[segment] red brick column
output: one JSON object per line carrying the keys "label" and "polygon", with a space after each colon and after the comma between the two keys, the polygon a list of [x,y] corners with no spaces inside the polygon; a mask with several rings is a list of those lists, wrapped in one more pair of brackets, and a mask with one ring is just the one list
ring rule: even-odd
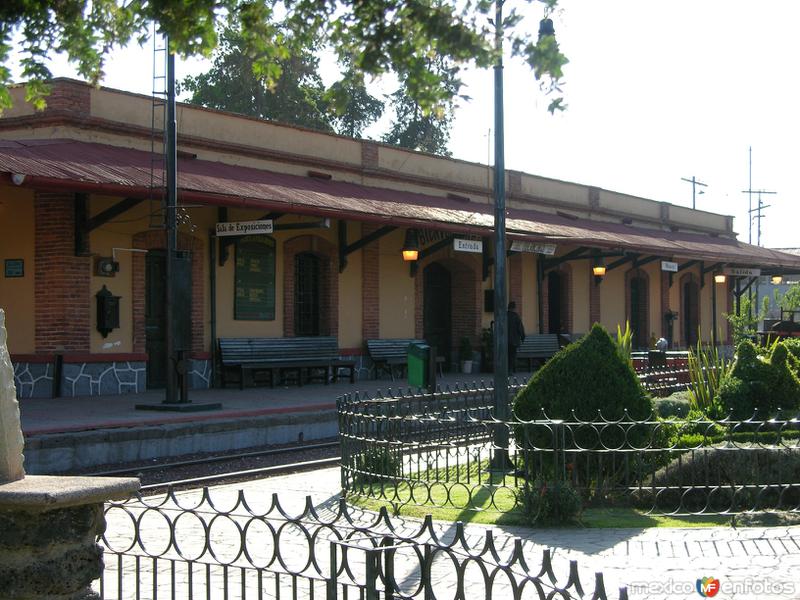
{"label": "red brick column", "polygon": [[46,98],[46,107],[45,111],[48,113],[59,113],[68,112],[72,114],[77,114],[89,116],[91,111],[91,86],[87,83],[65,80],[55,80],[51,86],[51,92]]}
{"label": "red brick column", "polygon": [[587,274],[589,278],[589,315],[590,327],[595,323],[601,323],[601,290],[602,282],[597,284],[591,269],[587,269]]}
{"label": "red brick column", "polygon": [[[362,248],[362,340],[379,339],[379,325],[380,321],[379,298],[380,259],[379,246],[381,241],[377,240]],[[379,225],[364,223],[361,229],[361,237],[368,235],[379,228]]]}
{"label": "red brick column", "polygon": [[75,195],[37,192],[35,198],[35,259],[34,263],[35,317],[35,352],[88,352],[90,347],[91,305],[90,291],[91,257],[75,257]]}
{"label": "red brick column", "polygon": [[[665,317],[664,316],[668,310],[671,310],[670,301],[670,296],[669,273],[661,270],[660,285],[660,289],[661,307],[660,311],[661,331],[660,337],[667,339],[668,329]],[[676,334],[673,330],[673,336]]]}

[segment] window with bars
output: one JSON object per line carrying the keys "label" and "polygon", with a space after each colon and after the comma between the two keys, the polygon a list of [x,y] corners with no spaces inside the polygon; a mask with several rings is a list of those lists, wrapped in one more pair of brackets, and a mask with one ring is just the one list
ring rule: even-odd
{"label": "window with bars", "polygon": [[295,336],[317,336],[321,334],[321,277],[322,271],[320,258],[313,253],[300,253],[295,256],[295,293],[294,302]]}

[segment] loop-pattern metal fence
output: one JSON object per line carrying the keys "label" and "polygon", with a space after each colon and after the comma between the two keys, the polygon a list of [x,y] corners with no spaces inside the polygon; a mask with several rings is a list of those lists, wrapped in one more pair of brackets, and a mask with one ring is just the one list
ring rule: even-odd
{"label": "loop-pattern metal fence", "polygon": [[[437,526],[430,517],[421,522],[393,520],[385,509],[375,514],[354,509],[341,500],[315,507],[309,497],[296,515],[289,512],[274,494],[259,506],[240,492],[235,502],[217,506],[208,489],[188,496],[171,492],[157,498],[140,498],[108,504],[105,511],[108,526],[103,538],[106,567],[98,586],[101,597],[110,600],[176,598],[309,598],[379,600],[449,598],[464,600],[478,598],[608,600],[602,574],[595,574],[593,590],[583,586],[575,560],[561,579],[556,575],[549,550],[544,551],[539,561],[519,538],[496,537],[490,529],[471,536],[460,523]],[[618,599],[627,600],[627,591],[621,587]]]}
{"label": "loop-pattern metal fence", "polygon": [[[652,514],[730,514],[768,510],[800,511],[800,420],[780,414],[772,418],[728,419],[660,419],[654,414],[638,420],[625,413],[616,419],[608,419],[599,413],[591,418],[548,419],[499,421],[493,416],[491,387],[477,386],[443,390],[438,394],[410,393],[371,397],[364,394],[342,396],[338,403],[342,460],[342,486],[347,494],[397,505],[413,504],[477,511],[520,512],[530,508],[528,500],[550,482],[568,482],[580,495],[584,506],[631,506]],[[501,429],[513,440],[507,448],[493,445]],[[510,387],[513,396],[519,384]]]}

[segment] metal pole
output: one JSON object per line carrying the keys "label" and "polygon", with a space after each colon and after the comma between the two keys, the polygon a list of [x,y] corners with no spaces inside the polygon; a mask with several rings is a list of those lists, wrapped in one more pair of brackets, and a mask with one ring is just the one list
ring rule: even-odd
{"label": "metal pole", "polygon": [[[495,417],[502,421],[507,421],[510,415],[508,392],[508,351],[506,269],[505,194],[504,141],[503,88],[503,18],[502,14],[503,0],[495,0],[495,49],[497,54],[494,69],[495,119],[495,159],[494,182],[495,203],[494,220],[495,237],[494,288],[494,403]],[[495,453],[496,466],[501,467],[507,465],[508,431],[504,425],[495,430],[494,444],[499,450]]]}
{"label": "metal pole", "polygon": [[166,246],[166,391],[164,403],[170,404],[178,403],[175,346],[175,329],[176,325],[174,295],[175,271],[175,263],[177,248],[176,215],[177,193],[177,150],[175,80],[175,55],[167,48],[167,102],[166,135],[166,174],[167,190],[165,210]]}

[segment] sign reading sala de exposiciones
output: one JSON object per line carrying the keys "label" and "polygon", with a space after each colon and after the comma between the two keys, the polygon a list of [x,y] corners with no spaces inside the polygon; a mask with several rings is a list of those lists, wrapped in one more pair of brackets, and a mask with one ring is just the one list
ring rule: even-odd
{"label": "sign reading sala de exposiciones", "polygon": [[273,220],[259,220],[257,221],[235,222],[220,222],[216,224],[216,237],[250,235],[273,234]]}

